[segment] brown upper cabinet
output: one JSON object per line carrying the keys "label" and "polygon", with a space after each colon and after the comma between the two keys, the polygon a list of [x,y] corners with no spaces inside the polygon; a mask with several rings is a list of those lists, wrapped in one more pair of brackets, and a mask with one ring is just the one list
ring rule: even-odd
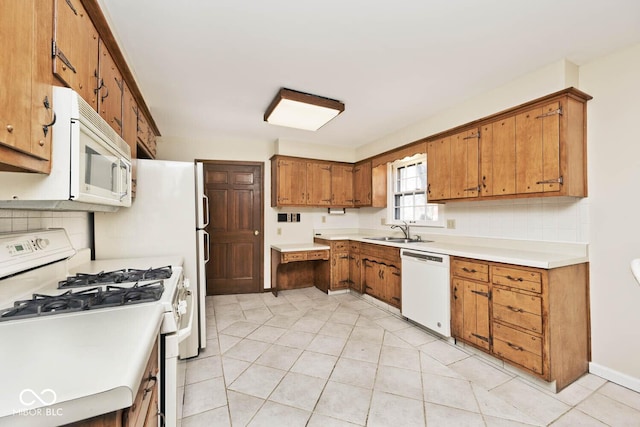
{"label": "brown upper cabinet", "polygon": [[332,168],[330,163],[320,162],[306,162],[306,185],[307,189],[306,196],[306,204],[313,206],[330,206],[332,201],[331,196]]}
{"label": "brown upper cabinet", "polygon": [[137,157],[137,140],[138,118],[138,110],[137,103],[127,84],[123,82],[122,111],[122,124],[123,128],[122,133],[122,137],[126,143],[130,146],[132,157]]}
{"label": "brown upper cabinet", "polygon": [[371,206],[386,207],[386,165],[372,170],[370,162],[362,162],[355,165],[349,163],[325,161],[276,155],[271,158],[272,166],[272,206],[352,207]]}
{"label": "brown upper cabinet", "polygon": [[272,176],[271,206],[299,206],[306,205],[307,195],[307,163],[304,159],[288,158],[281,158],[275,156],[271,158]]}
{"label": "brown upper cabinet", "polygon": [[116,132],[119,136],[123,136],[123,86],[124,84],[122,76],[106,46],[102,40],[100,40],[99,47],[99,70],[98,74],[96,94],[98,105],[98,112]]}
{"label": "brown upper cabinet", "polygon": [[446,200],[451,198],[451,136],[427,142],[427,173],[428,177],[427,182],[427,196],[429,201],[440,200]]}
{"label": "brown upper cabinet", "polygon": [[32,0],[10,1],[1,1],[2,12],[0,16],[0,40],[4,41],[0,54],[0,142],[0,171],[23,171],[49,173],[51,168],[51,130],[49,126],[53,122],[52,83],[50,50],[51,44],[53,3],[44,1]]}
{"label": "brown upper cabinet", "polygon": [[98,111],[98,100],[97,95],[98,81],[99,35],[93,23],[80,0],[55,0],[54,28],[52,52],[54,56],[53,65],[53,73],[59,80],[79,93],[85,101]]}
{"label": "brown upper cabinet", "polygon": [[482,140],[480,156],[481,160],[480,170],[481,190],[480,196],[508,195],[516,194],[516,150],[515,127],[515,118],[514,116],[483,125],[481,129]]}
{"label": "brown upper cabinet", "polygon": [[477,128],[455,134],[451,138],[451,189],[450,194],[451,198],[458,199],[477,197],[479,193],[478,175],[479,161],[479,131]]}
{"label": "brown upper cabinet", "polygon": [[369,159],[355,164],[353,168],[353,198],[355,207],[386,207],[387,203],[386,197],[387,195],[387,168],[384,163],[376,167],[372,167],[372,163]]}
{"label": "brown upper cabinet", "polygon": [[592,97],[574,88],[569,88],[514,108],[440,134],[427,139],[428,167],[428,198],[430,202],[473,198],[477,200],[510,197],[570,196],[587,197],[586,162],[586,103]]}
{"label": "brown upper cabinet", "polygon": [[134,159],[139,144],[144,157],[156,158],[156,137],[159,132],[101,10],[97,0],[51,0],[47,1],[27,0],[15,1],[1,0],[0,37],[5,43],[0,54],[0,102],[3,106],[0,116],[0,170],[47,173],[51,170],[51,157],[52,125],[55,119],[55,107],[51,87],[63,85],[72,88],[89,103],[130,146]]}
{"label": "brown upper cabinet", "polygon": [[149,124],[149,120],[147,116],[138,109],[137,116],[137,133],[138,157],[151,159],[155,158],[157,145],[156,144],[156,138]]}
{"label": "brown upper cabinet", "polygon": [[354,166],[351,164],[331,164],[331,205],[335,207],[354,207]]}

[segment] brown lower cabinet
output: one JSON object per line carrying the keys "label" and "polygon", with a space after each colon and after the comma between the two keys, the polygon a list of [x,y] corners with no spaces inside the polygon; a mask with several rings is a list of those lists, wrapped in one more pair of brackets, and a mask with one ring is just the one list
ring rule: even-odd
{"label": "brown lower cabinet", "polygon": [[385,246],[365,243],[360,243],[360,257],[362,268],[361,275],[363,292],[391,305],[397,308],[401,309],[401,275],[400,252],[399,248]]}
{"label": "brown lower cabinet", "polygon": [[587,372],[590,355],[589,328],[588,267],[586,263],[556,268],[548,270],[454,257],[451,264],[451,284],[452,334],[456,339],[486,352],[537,377],[549,382],[556,381],[556,391],[560,390]]}
{"label": "brown lower cabinet", "polygon": [[157,339],[146,366],[137,394],[131,407],[119,410],[67,425],[75,427],[149,427],[158,425],[159,409],[159,363],[158,342]]}
{"label": "brown lower cabinet", "polygon": [[349,288],[359,293],[363,293],[362,284],[362,265],[360,253],[360,242],[350,241],[349,244]]}
{"label": "brown lower cabinet", "polygon": [[350,267],[349,250],[349,241],[345,240],[328,240],[315,237],[314,242],[330,246],[330,262],[329,273],[330,281],[328,289],[332,291],[337,290],[348,289],[350,284],[349,267]]}

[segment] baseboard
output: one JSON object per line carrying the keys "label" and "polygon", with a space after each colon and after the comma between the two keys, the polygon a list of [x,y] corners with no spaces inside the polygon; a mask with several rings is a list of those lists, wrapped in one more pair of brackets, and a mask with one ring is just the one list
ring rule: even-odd
{"label": "baseboard", "polygon": [[607,380],[640,393],[640,379],[628,375],[590,361],[589,366],[589,372],[593,374],[601,377]]}

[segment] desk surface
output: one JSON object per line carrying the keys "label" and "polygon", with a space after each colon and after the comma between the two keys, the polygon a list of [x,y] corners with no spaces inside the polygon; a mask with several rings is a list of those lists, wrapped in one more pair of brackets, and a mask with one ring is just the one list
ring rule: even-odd
{"label": "desk surface", "polygon": [[277,244],[271,245],[271,248],[276,250],[280,252],[287,252],[306,251],[329,250],[331,246],[310,242],[308,243],[303,243],[281,244]]}

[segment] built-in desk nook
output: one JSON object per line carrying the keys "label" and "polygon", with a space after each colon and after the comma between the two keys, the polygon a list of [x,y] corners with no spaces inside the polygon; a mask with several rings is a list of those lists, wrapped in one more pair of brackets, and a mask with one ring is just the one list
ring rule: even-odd
{"label": "built-in desk nook", "polygon": [[271,246],[271,290],[276,297],[278,290],[292,289],[315,286],[327,293],[330,280],[330,246],[316,243],[302,243],[298,244],[280,244]]}

